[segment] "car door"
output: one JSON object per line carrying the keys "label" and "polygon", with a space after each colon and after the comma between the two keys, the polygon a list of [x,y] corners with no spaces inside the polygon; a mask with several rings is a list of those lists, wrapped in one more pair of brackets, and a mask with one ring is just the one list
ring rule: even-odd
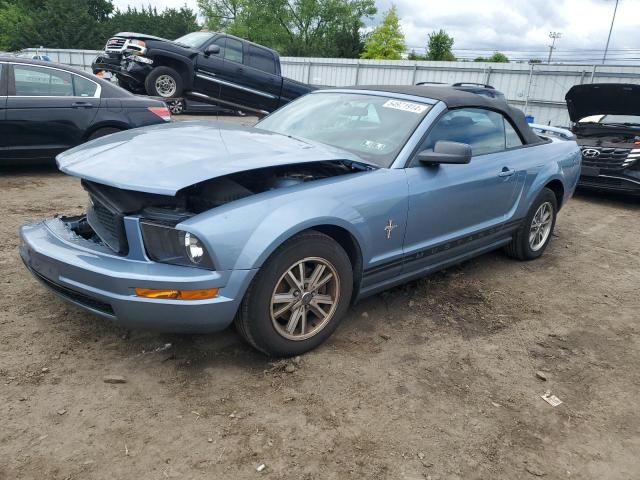
{"label": "car door", "polygon": [[100,88],[98,84],[86,78],[58,68],[15,63],[11,65],[11,69],[6,109],[5,127],[8,134],[7,149],[7,157],[18,160],[25,159],[52,159],[60,152],[79,144],[84,140],[86,131],[92,123],[100,104]]}
{"label": "car door", "polygon": [[[226,36],[218,36],[205,46],[197,56],[194,83],[194,89],[196,93],[203,94],[211,98],[216,99],[220,98],[220,90],[221,84],[218,78],[224,67],[224,55],[226,40]],[[208,53],[207,48],[216,45],[220,50],[216,53]]]}
{"label": "car door", "polygon": [[223,62],[223,67],[217,76],[220,83],[220,99],[239,105],[253,107],[254,103],[250,100],[252,96],[250,91],[245,85],[247,73],[244,63],[244,45],[242,41],[231,37],[226,37]]}
{"label": "car door", "polygon": [[423,269],[448,257],[464,254],[490,244],[500,234],[506,235],[506,229],[511,227],[505,222],[515,202],[518,186],[522,179],[516,172],[513,153],[510,149],[522,144],[517,133],[507,142],[505,128],[514,129],[500,113],[484,109],[469,108],[448,111],[438,119],[417,151],[433,149],[438,140],[454,141],[468,144],[473,148],[471,163],[462,165],[454,164],[424,165],[414,160],[406,170],[409,190],[409,211],[405,247],[405,271]]}
{"label": "car door", "polygon": [[7,75],[8,69],[6,63],[0,63],[0,159],[4,159],[6,153],[8,138],[8,133],[6,130],[5,116],[6,112],[7,90]]}
{"label": "car door", "polygon": [[276,64],[276,58],[272,51],[250,44],[246,44],[245,49],[246,53],[244,57],[245,70],[244,81],[244,85],[247,89],[247,96],[250,106],[270,112],[276,108],[281,93],[282,83],[282,77],[277,73]]}

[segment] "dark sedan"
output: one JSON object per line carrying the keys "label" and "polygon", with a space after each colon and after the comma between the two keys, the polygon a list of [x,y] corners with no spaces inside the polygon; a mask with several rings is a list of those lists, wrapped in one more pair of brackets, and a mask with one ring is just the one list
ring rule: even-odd
{"label": "dark sedan", "polygon": [[71,67],[28,59],[0,56],[0,164],[53,160],[58,153],[89,140],[120,131],[143,126],[170,122],[170,113],[163,102],[154,99],[138,97],[123,89],[84,71]]}

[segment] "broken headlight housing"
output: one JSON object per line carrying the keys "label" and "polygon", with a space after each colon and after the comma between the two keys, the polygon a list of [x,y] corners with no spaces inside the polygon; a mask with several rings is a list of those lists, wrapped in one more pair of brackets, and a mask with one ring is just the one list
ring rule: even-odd
{"label": "broken headlight housing", "polygon": [[201,240],[192,233],[179,230],[167,225],[142,221],[140,224],[146,252],[149,258],[158,262],[214,270],[214,266],[210,256]]}

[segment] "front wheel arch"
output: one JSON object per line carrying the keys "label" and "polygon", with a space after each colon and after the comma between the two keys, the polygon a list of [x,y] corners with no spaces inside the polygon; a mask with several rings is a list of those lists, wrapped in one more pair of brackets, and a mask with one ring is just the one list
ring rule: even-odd
{"label": "front wheel arch", "polygon": [[327,224],[325,225],[317,225],[308,230],[315,230],[328,236],[338,243],[345,251],[350,259],[353,271],[353,291],[351,303],[357,298],[362,278],[363,265],[362,252],[360,245],[355,237],[349,231],[342,227]]}
{"label": "front wheel arch", "polygon": [[351,303],[357,298],[362,278],[364,261],[363,257],[362,240],[357,237],[355,233],[345,226],[337,223],[329,223],[325,221],[318,221],[314,222],[306,222],[286,231],[283,235],[263,249],[259,259],[255,259],[254,268],[259,268],[264,265],[271,256],[284,244],[293,238],[304,233],[313,231],[325,234],[341,246],[347,254],[351,263],[353,272],[353,291]]}

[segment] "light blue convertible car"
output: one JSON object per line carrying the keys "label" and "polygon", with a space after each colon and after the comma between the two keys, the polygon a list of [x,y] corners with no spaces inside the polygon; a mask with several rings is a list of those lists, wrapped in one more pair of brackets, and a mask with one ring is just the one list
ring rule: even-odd
{"label": "light blue convertible car", "polygon": [[92,141],[58,156],[61,171],[79,177],[90,198],[86,215],[51,219],[21,227],[21,255],[28,269],[55,293],[89,311],[128,327],[177,332],[211,332],[235,323],[247,342],[269,355],[286,356],[306,352],[328,339],[355,300],[498,248],[521,261],[541,256],[551,238],[558,211],[572,196],[580,171],[580,153],[575,141],[537,136],[520,113],[500,98],[446,86],[376,87],[317,91],[300,98],[260,121],[254,128],[215,122],[178,123],[119,133]]}

